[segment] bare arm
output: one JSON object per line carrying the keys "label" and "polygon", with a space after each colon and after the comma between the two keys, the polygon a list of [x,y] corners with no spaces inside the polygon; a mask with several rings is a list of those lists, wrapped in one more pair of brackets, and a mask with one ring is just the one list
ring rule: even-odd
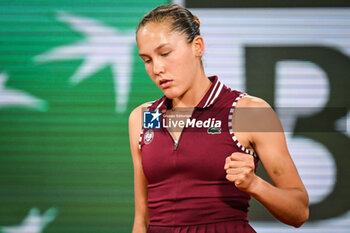
{"label": "bare arm", "polygon": [[299,228],[308,218],[309,214],[308,199],[308,195],[295,166],[288,151],[284,134],[283,129],[278,118],[271,107],[264,100],[254,97],[248,96],[240,100],[237,106],[247,108],[253,108],[249,112],[249,117],[245,114],[241,119],[237,119],[236,123],[246,124],[249,122],[248,128],[258,128],[257,132],[249,132],[246,134],[253,147],[257,153],[266,171],[273,183],[273,185],[255,175],[253,158],[241,153],[235,153],[228,157],[226,161],[225,168],[228,174],[227,179],[235,183],[238,188],[250,194],[257,200],[265,206],[272,215],[282,222]]}
{"label": "bare arm", "polygon": [[131,113],[129,117],[129,136],[131,152],[133,161],[134,169],[134,182],[135,212],[133,228],[132,233],[146,233],[149,222],[148,210],[147,201],[147,181],[143,172],[142,164],[141,159],[141,152],[139,148],[139,138],[141,130],[141,115],[142,107],[146,107],[147,103],[134,109]]}

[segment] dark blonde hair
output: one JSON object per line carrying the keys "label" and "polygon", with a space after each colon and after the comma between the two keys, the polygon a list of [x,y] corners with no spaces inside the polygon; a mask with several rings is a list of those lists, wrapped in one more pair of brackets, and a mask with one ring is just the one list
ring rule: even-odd
{"label": "dark blonde hair", "polygon": [[139,29],[145,25],[150,22],[155,22],[159,23],[169,21],[171,26],[170,31],[175,31],[186,35],[188,43],[192,42],[196,36],[200,35],[200,22],[198,18],[194,15],[187,9],[183,7],[176,4],[165,4],[167,5],[162,5],[152,10],[143,17],[139,23],[136,32],[137,33]]}

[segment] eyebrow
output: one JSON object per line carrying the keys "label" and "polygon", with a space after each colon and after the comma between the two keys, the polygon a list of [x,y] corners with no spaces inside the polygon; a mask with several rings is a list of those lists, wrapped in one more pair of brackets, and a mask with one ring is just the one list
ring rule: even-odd
{"label": "eyebrow", "polygon": [[[160,50],[162,48],[167,45],[169,45],[169,43],[164,43],[160,45],[153,50],[157,51],[155,50]],[[139,54],[139,56],[149,56],[146,54]]]}

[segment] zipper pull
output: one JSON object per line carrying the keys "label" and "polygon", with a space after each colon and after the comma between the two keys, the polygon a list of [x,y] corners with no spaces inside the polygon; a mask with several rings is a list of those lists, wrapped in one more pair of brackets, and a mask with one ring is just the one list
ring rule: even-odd
{"label": "zipper pull", "polygon": [[174,140],[174,149],[177,149],[178,145],[178,142]]}

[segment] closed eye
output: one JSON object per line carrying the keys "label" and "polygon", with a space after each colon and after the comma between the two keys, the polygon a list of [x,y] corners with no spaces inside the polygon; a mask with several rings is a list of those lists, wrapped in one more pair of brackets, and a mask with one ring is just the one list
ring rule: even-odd
{"label": "closed eye", "polygon": [[165,57],[171,53],[169,52],[161,54],[161,56]]}

